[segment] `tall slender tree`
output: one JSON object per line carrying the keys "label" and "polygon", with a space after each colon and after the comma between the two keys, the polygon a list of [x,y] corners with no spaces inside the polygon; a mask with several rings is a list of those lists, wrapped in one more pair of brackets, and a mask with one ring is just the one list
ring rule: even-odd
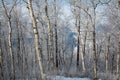
{"label": "tall slender tree", "polygon": [[12,7],[11,6],[10,11],[8,11],[4,2],[4,0],[1,0],[4,12],[7,19],[7,23],[9,31],[8,40],[9,51],[11,59],[11,71],[10,80],[15,80],[15,75],[14,62],[14,55],[12,47],[12,42],[10,41],[12,41],[11,37],[12,39],[12,30],[11,17],[11,13],[14,8],[16,4],[17,0],[14,1]]}
{"label": "tall slender tree", "polygon": [[[75,1],[73,2],[74,6],[73,4],[74,8],[74,12],[73,13],[75,17],[76,22],[75,20],[75,25],[77,28],[78,37],[77,38],[77,45],[78,43],[77,48],[77,62],[76,60],[77,69],[79,69],[79,63],[80,57],[81,55],[82,66],[82,70],[85,71],[85,64],[84,59],[83,50],[81,38],[81,12],[82,14],[81,10],[82,4],[81,6],[82,2],[81,0],[77,1]],[[79,1],[79,5],[77,4]],[[79,12],[79,14],[76,13]],[[78,9],[77,10],[77,8],[78,8]]]}
{"label": "tall slender tree", "polygon": [[33,29],[34,35],[34,43],[36,56],[38,60],[38,63],[40,71],[41,80],[45,80],[45,77],[43,71],[42,63],[40,54],[39,41],[39,36],[37,27],[37,23],[34,13],[32,5],[32,0],[27,0],[27,2],[28,6],[27,4],[29,12],[32,22]]}
{"label": "tall slender tree", "polygon": [[55,22],[54,27],[55,25],[55,43],[56,47],[55,45],[56,49],[55,47],[56,51],[55,49],[56,57],[56,68],[58,68],[58,36],[57,23],[57,5],[56,0],[54,0],[54,10]]}
{"label": "tall slender tree", "polygon": [[53,61],[54,63],[53,59],[53,55],[52,51],[53,53],[52,49],[51,36],[51,27],[49,15],[48,10],[48,4],[47,0],[45,0],[45,12],[46,20],[48,28],[48,47],[49,61],[49,67],[50,65],[49,69],[50,69],[54,66]]}
{"label": "tall slender tree", "polygon": [[[120,26],[119,26],[118,39],[118,48],[117,59],[116,63],[117,61],[116,66],[116,80],[119,80],[119,69],[120,65],[119,67],[120,59]],[[118,0],[118,17],[120,13],[120,0]]]}
{"label": "tall slender tree", "polygon": [[93,8],[93,16],[92,21],[93,33],[92,32],[93,36],[93,48],[94,62],[94,78],[97,78],[97,60],[96,47],[96,29],[95,31],[96,27],[95,23],[96,19],[96,10],[97,4],[95,4],[94,0],[91,0],[91,1]]}
{"label": "tall slender tree", "polygon": [[[79,60],[80,48],[80,14],[79,16],[79,20],[77,18],[76,21],[76,25],[78,29],[77,28],[78,32],[78,38],[77,45],[78,43],[77,48],[77,69],[79,66]],[[77,21],[79,21],[79,23],[77,26]],[[81,11],[80,10],[80,12],[81,12]]]}
{"label": "tall slender tree", "polygon": [[110,39],[110,35],[108,33],[107,37],[107,41],[106,44],[107,42],[106,49],[106,73],[108,70],[108,61],[109,49]]}
{"label": "tall slender tree", "polygon": [[[2,61],[3,63],[2,58],[3,60],[2,51],[2,45],[0,45],[0,80],[3,80],[3,76],[2,67]],[[2,36],[1,33],[2,35],[1,30],[1,21],[0,24],[0,36]],[[0,44],[2,44],[2,37],[0,37]]]}

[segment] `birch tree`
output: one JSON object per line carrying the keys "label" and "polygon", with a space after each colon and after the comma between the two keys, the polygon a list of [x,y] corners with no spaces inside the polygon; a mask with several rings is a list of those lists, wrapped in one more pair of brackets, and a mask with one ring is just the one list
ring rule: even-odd
{"label": "birch tree", "polygon": [[[118,39],[118,50],[117,57],[116,70],[116,80],[119,80],[119,69],[120,65],[119,67],[120,59],[120,26],[119,26]],[[118,16],[120,13],[120,0],[118,0]]]}
{"label": "birch tree", "polygon": [[[83,46],[81,39],[82,41],[81,37],[82,33],[81,35],[81,24],[82,18],[81,20],[82,14],[82,10],[81,12],[82,4],[82,0],[77,0],[79,1],[73,0],[73,12],[72,10],[75,20],[75,26],[77,29],[78,36],[77,37],[77,53],[76,60],[77,58],[76,62],[76,66],[78,70],[80,66],[79,67],[80,63],[80,58],[82,62],[82,70],[85,71],[85,64],[84,60],[83,49],[82,44]],[[72,0],[71,1],[72,3]]]}
{"label": "birch tree", "polygon": [[39,36],[38,32],[36,19],[34,13],[32,5],[32,0],[27,0],[27,2],[28,6],[27,4],[29,12],[32,22],[33,29],[34,35],[34,39],[35,53],[38,60],[38,63],[40,71],[41,80],[45,80],[44,74],[43,71],[42,63],[40,54],[39,43]]}
{"label": "birch tree", "polygon": [[56,67],[58,67],[58,35],[57,22],[57,7],[56,0],[54,0],[54,14],[55,18],[54,16],[55,20],[55,25],[54,23],[55,29],[55,39],[56,51],[55,49],[56,57]]}
{"label": "birch tree", "polygon": [[17,0],[13,1],[12,7],[11,7],[9,11],[8,11],[6,6],[4,2],[4,0],[1,0],[3,9],[5,14],[5,16],[7,19],[7,23],[9,31],[8,37],[8,41],[9,51],[11,59],[11,72],[10,77],[11,79],[9,80],[15,80],[15,76],[14,63],[14,53],[13,52],[11,39],[12,37],[12,30],[11,17],[11,13],[16,4]]}
{"label": "birch tree", "polygon": [[91,0],[91,1],[93,8],[93,16],[92,21],[93,33],[92,32],[93,36],[93,49],[94,61],[94,78],[97,78],[97,62],[96,49],[96,38],[95,25],[96,15],[96,11],[95,11],[97,6],[95,5],[94,0]]}
{"label": "birch tree", "polygon": [[48,4],[47,0],[45,0],[45,11],[46,21],[48,29],[48,47],[49,61],[49,69],[53,68],[53,64],[54,66],[53,61],[53,53],[52,49],[51,36],[51,27],[49,15],[48,10]]}

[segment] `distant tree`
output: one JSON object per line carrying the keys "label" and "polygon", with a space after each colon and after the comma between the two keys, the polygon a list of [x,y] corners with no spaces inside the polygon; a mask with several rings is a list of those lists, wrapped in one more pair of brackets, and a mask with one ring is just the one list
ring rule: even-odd
{"label": "distant tree", "polygon": [[107,72],[109,68],[108,69],[109,61],[108,63],[109,59],[108,61],[109,56],[108,58],[110,52],[109,47],[110,49],[110,35],[108,33],[107,38],[106,42],[107,40],[106,45],[107,43],[106,48],[106,72]]}

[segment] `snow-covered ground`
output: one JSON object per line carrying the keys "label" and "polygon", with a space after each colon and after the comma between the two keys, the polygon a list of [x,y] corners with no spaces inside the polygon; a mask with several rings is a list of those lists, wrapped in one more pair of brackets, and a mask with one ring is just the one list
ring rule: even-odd
{"label": "snow-covered ground", "polygon": [[92,80],[88,78],[73,78],[61,76],[48,76],[47,79],[50,80]]}

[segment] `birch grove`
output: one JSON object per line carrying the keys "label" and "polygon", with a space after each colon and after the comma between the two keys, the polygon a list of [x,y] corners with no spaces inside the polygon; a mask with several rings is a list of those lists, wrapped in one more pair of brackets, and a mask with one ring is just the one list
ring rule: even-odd
{"label": "birch grove", "polygon": [[84,78],[88,78],[92,80],[120,80],[120,64],[120,25],[120,0],[0,0],[0,58],[0,80],[50,80],[59,78],[60,76],[69,77],[65,79],[74,78],[80,79]]}

